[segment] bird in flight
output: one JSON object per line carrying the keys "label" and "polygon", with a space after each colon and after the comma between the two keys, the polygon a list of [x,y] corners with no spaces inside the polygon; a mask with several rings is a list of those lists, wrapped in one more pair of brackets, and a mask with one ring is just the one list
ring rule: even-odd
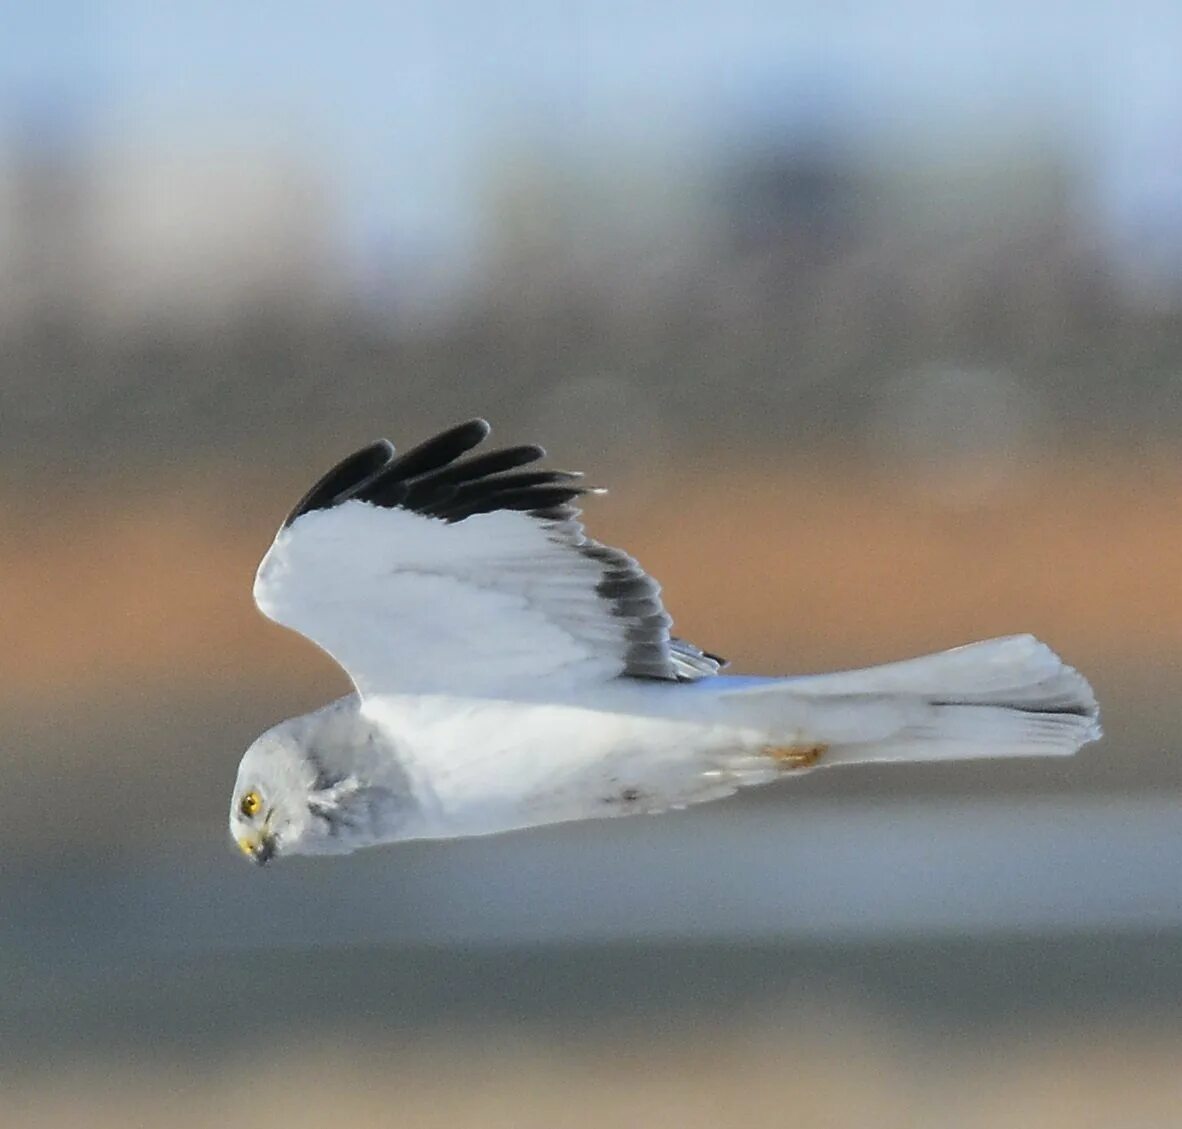
{"label": "bird in flight", "polygon": [[628,554],[587,537],[575,502],[588,491],[576,473],[533,468],[545,451],[532,444],[470,454],[491,432],[486,422],[472,419],[400,454],[384,439],[354,453],[322,477],[288,515],[258,570],[253,595],[264,615],[314,641],[347,671],[355,691],[310,714],[284,721],[256,739],[241,760],[230,808],[230,832],[244,854],[260,864],[282,855],[339,853],[402,840],[483,835],[561,822],[675,810],[824,766],[1071,754],[1100,735],[1097,703],[1086,680],[1030,635],[999,638],[869,669],[788,678],[723,675],[723,660],[673,635],[657,584]]}

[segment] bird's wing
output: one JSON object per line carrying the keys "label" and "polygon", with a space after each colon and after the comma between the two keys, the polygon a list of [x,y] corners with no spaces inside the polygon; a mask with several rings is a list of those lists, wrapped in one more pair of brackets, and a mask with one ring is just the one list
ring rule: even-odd
{"label": "bird's wing", "polygon": [[461,458],[490,433],[485,421],[475,420],[449,430],[398,457],[385,440],[355,453],[324,476],[291,512],[259,567],[253,594],[266,616],[310,638],[343,665],[362,696],[396,693],[430,693],[496,697],[574,687],[624,676],[685,682],[716,673],[722,661],[672,637],[657,585],[627,554],[587,538],[572,502],[586,491],[569,472],[519,470],[545,454],[538,446],[517,447]]}

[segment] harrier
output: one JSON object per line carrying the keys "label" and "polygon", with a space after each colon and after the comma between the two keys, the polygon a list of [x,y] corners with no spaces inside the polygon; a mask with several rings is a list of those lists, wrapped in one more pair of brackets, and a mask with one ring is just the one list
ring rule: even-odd
{"label": "harrier", "polygon": [[230,809],[230,831],[243,852],[259,864],[281,855],[337,854],[391,841],[483,835],[559,822],[673,810],[824,766],[1071,754],[1100,735],[1097,703],[1086,680],[1032,636],[1011,636],[864,670],[792,677],[745,677],[722,674],[723,660],[674,635],[656,583],[628,554],[587,537],[574,503],[588,491],[575,473],[532,468],[545,453],[535,445],[473,453],[491,429],[473,419],[400,454],[385,440],[361,449],[327,473],[291,511],[258,569],[253,595],[265,615],[313,640],[347,671],[355,692],[307,715],[284,721],[258,738],[242,757]]}

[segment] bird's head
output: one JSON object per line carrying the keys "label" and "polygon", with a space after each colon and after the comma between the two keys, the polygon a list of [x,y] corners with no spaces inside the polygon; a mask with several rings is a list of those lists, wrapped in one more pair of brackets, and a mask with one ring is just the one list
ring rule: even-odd
{"label": "bird's head", "polygon": [[313,829],[308,800],[315,788],[314,771],[300,743],[300,733],[287,722],[263,734],[249,747],[241,760],[230,806],[229,823],[231,836],[246,857],[262,866],[281,853],[302,853],[306,848],[301,846]]}
{"label": "bird's head", "polygon": [[283,854],[342,854],[389,839],[405,805],[387,789],[370,785],[350,773],[333,772],[325,766],[334,759],[317,752],[313,738],[319,735],[304,717],[282,723],[262,735],[248,749],[241,760],[229,810],[229,827],[232,838],[246,857],[261,865]]}

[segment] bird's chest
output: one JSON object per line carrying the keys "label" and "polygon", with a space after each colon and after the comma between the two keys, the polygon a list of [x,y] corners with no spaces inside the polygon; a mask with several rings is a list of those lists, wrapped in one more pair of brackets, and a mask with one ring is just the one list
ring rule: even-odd
{"label": "bird's chest", "polygon": [[427,819],[437,821],[439,834],[478,834],[615,812],[602,807],[613,802],[625,807],[639,798],[639,787],[630,781],[636,765],[645,762],[647,750],[669,746],[662,722],[576,707],[519,703],[451,701],[399,713],[398,742],[407,771]]}

